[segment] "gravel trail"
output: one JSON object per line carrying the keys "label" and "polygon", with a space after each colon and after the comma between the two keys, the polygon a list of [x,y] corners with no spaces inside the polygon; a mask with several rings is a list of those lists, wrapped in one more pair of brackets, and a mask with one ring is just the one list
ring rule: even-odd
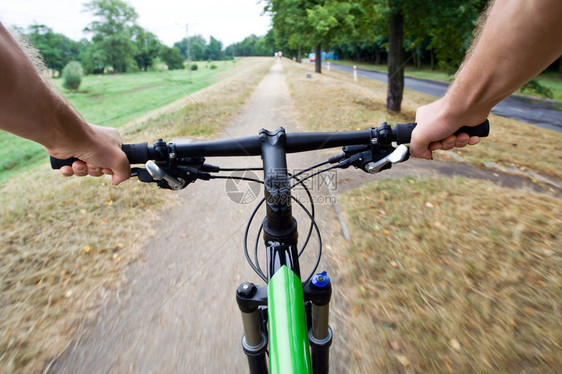
{"label": "gravel trail", "polygon": [[[53,373],[247,373],[246,359],[241,350],[242,331],[240,314],[235,299],[235,288],[243,281],[260,282],[245,261],[241,245],[246,222],[254,206],[234,203],[226,194],[224,181],[198,181],[181,192],[179,204],[165,213],[158,225],[158,234],[146,244],[145,261],[133,263],[127,271],[125,284],[111,297],[106,306],[94,320],[81,327],[82,335],[50,368]],[[296,121],[281,62],[277,61],[255,90],[233,122],[218,138],[225,138],[254,135],[263,127],[271,130],[283,126],[289,131],[303,130]],[[209,163],[226,167],[261,166],[259,157],[248,158],[208,159]],[[307,157],[290,155],[289,166],[297,168],[310,165],[318,154],[313,154]],[[332,351],[332,372],[342,372],[345,362],[341,348]],[[341,312],[334,311],[344,305],[336,291],[332,326],[336,333],[334,346],[339,339],[337,327]],[[325,211],[326,217],[318,221],[321,227],[327,227],[327,222],[335,222],[331,207],[327,205],[318,209],[318,217]],[[328,244],[333,237],[337,242],[337,234],[329,234],[322,239]],[[322,268],[330,267],[325,260]],[[155,193],[172,193],[167,191],[155,191]]]}

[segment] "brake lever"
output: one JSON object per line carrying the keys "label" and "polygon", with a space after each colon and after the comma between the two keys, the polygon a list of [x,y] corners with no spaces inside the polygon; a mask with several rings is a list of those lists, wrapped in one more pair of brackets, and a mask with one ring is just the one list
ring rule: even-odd
{"label": "brake lever", "polygon": [[172,190],[179,190],[183,188],[187,185],[186,181],[181,178],[175,178],[167,173],[162,169],[153,161],[146,162],[146,169],[150,175],[155,181],[159,181],[163,180],[166,181],[169,186]]}
{"label": "brake lever", "polygon": [[395,164],[407,160],[409,156],[409,148],[403,144],[401,144],[390,154],[375,162],[370,162],[365,165],[365,169],[368,173],[373,174],[380,172],[383,169],[389,164]]}

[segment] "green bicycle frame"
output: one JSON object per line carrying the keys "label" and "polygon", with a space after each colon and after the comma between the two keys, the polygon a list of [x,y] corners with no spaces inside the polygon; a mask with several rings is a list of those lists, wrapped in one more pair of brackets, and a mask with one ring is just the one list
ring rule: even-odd
{"label": "green bicycle frame", "polygon": [[302,286],[299,277],[286,266],[282,266],[269,281],[268,288],[268,305],[270,368],[270,374],[307,374],[312,372],[305,311]]}

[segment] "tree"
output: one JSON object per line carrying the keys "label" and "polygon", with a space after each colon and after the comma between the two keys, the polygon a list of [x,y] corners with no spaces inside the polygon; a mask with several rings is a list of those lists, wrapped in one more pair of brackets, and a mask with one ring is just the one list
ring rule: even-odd
{"label": "tree", "polygon": [[343,35],[353,35],[355,32],[355,18],[362,13],[361,9],[358,5],[348,1],[338,0],[327,0],[315,5],[310,9],[307,9],[307,19],[312,29],[311,38],[315,46],[316,58],[316,72],[321,74],[321,50],[322,45],[330,47],[337,43]]}
{"label": "tree", "polygon": [[90,43],[85,50],[80,56],[82,63],[84,69],[87,74],[104,74],[106,66],[106,62],[108,59],[104,49],[98,44]]}
{"label": "tree", "polygon": [[321,73],[321,55],[322,45],[329,47],[339,40],[339,36],[345,34],[353,34],[354,26],[354,19],[357,13],[361,12],[360,5],[341,0],[268,0],[265,10],[272,14],[273,27],[276,31],[276,40],[292,49],[298,49],[298,59],[300,59],[300,51],[302,47],[315,49],[316,57],[316,64],[315,69],[317,73]]}
{"label": "tree", "polygon": [[207,60],[223,60],[224,58],[224,53],[222,50],[222,42],[219,41],[212,36],[210,36],[210,41],[205,51],[204,59]]}
{"label": "tree", "polygon": [[[274,49],[273,41],[271,35],[268,39],[267,35],[262,37],[257,36],[252,34],[244,39],[244,40],[226,48],[225,51],[225,56],[232,56],[235,54],[237,56],[269,56],[273,55]],[[233,54],[233,47],[235,52]]]}
{"label": "tree", "polygon": [[404,87],[404,61],[403,44],[404,36],[403,32],[404,28],[404,14],[399,2],[394,0],[389,0],[388,43],[388,78],[387,101],[386,107],[390,110],[400,113]]}
{"label": "tree", "polygon": [[[204,60],[204,55],[206,47],[206,40],[200,35],[189,36],[190,53],[190,57],[192,61]],[[181,41],[174,43],[173,47],[177,47],[184,59],[187,59],[187,39],[183,38]]]}
{"label": "tree", "polygon": [[387,108],[396,112],[400,111],[403,92],[404,60],[404,50],[411,51],[419,64],[424,53],[428,48],[431,56],[436,56],[442,66],[455,67],[459,65],[470,42],[470,38],[474,23],[479,13],[485,5],[485,0],[434,0],[430,2],[423,0],[355,0],[364,10],[363,16],[357,19],[357,26],[367,38],[377,35],[388,35],[388,79]]}
{"label": "tree", "polygon": [[89,55],[95,55],[97,59],[102,59],[104,65],[112,65],[114,72],[126,72],[129,64],[134,63],[135,47],[131,39],[136,20],[138,16],[134,8],[120,0],[93,0],[85,5],[86,9],[90,11],[97,19],[85,28],[85,31],[93,34],[92,41],[94,45]]}
{"label": "tree", "polygon": [[296,60],[301,63],[301,53],[303,48],[307,49],[312,48],[313,45],[307,37],[310,31],[307,19],[306,8],[314,5],[308,0],[303,1],[299,0],[267,0],[265,8],[266,12],[271,14],[274,32],[275,50],[282,50],[286,56],[296,55]]}
{"label": "tree", "polygon": [[54,76],[58,73],[60,73],[63,68],[69,61],[78,59],[81,48],[81,43],[72,40],[62,34],[54,33],[51,28],[41,24],[34,24],[28,27],[28,32],[26,35],[30,41],[40,53],[47,67],[52,70]]}
{"label": "tree", "polygon": [[162,45],[156,36],[152,33],[143,29],[143,28],[137,25],[133,25],[132,31],[136,54],[133,57],[137,64],[140,70],[146,70],[153,65],[155,59],[158,55]]}
{"label": "tree", "polygon": [[174,47],[172,48],[166,46],[162,46],[160,53],[160,57],[167,65],[169,70],[182,69],[184,68],[184,60],[180,53],[178,49]]}
{"label": "tree", "polygon": [[470,44],[475,23],[486,4],[487,0],[439,0],[430,2],[418,0],[404,2],[403,9],[408,18],[404,29],[407,41],[403,47],[408,51],[413,51],[417,56],[421,56],[425,51],[429,52],[431,58],[436,58],[441,68],[453,71],[458,68]]}

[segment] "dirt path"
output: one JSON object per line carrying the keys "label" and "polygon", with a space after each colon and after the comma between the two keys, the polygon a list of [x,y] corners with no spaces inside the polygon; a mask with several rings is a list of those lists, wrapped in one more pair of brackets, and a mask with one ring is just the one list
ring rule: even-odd
{"label": "dirt path", "polygon": [[[180,192],[179,205],[167,212],[158,225],[159,234],[148,242],[143,260],[131,265],[126,274],[128,281],[107,303],[96,319],[81,327],[75,342],[52,366],[50,373],[246,373],[248,365],[239,345],[242,333],[240,316],[235,300],[235,289],[243,280],[261,283],[245,261],[241,246],[246,222],[255,204],[237,204],[228,197],[223,181],[199,182]],[[346,270],[339,266],[337,260],[346,257],[346,250],[332,205],[327,201],[331,195],[320,178],[312,183],[313,193],[325,201],[317,205],[317,221],[321,231],[324,245],[324,256],[319,270],[328,270],[335,283],[331,317],[334,339],[331,354],[331,373],[345,373],[351,349],[360,349],[358,342],[347,342],[345,291],[337,287],[338,276],[345,277]],[[298,123],[281,66],[278,61],[258,86],[230,127],[226,128],[220,136],[224,138],[255,135],[261,127],[272,129],[282,126],[289,131],[307,130]],[[495,180],[513,187],[539,188],[524,178],[507,176],[457,163],[412,160],[376,177],[346,169],[332,179],[342,191],[374,178],[401,177],[412,174],[429,176],[456,174]],[[300,169],[327,158],[323,151],[304,155],[288,155],[290,169]],[[260,158],[208,159],[209,163],[229,167],[260,166]],[[305,259],[303,273],[310,270],[310,255]],[[300,223],[306,221],[303,214],[294,209]],[[300,231],[301,243],[307,228],[304,224]]]}
{"label": "dirt path", "polygon": [[[242,205],[232,202],[225,192],[225,183],[199,181],[180,193],[180,204],[165,214],[158,226],[159,234],[148,242],[144,261],[132,264],[126,274],[128,280],[119,292],[113,296],[95,320],[82,327],[80,337],[51,368],[52,373],[240,373],[247,372],[246,358],[241,352],[240,341],[242,333],[240,316],[235,300],[235,290],[239,283],[247,280],[260,283],[244,260],[241,244],[246,223],[254,204]],[[283,125],[289,131],[298,130],[281,64],[277,62],[259,85],[231,126],[220,136],[224,138],[253,135],[262,127],[273,129]],[[260,166],[259,158],[246,159],[239,158],[226,160],[213,159],[208,162],[224,166]],[[299,161],[293,167],[308,166],[312,162],[306,159],[291,157],[289,163]],[[336,373],[340,361],[332,361]],[[338,312],[334,312],[334,322],[337,326]]]}

